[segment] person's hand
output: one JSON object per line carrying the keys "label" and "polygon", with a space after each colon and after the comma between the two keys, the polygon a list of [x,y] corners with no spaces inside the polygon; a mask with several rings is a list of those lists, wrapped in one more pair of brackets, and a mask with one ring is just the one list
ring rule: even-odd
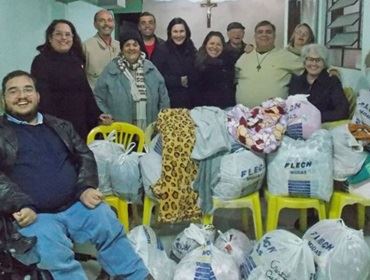
{"label": "person's hand", "polygon": [[100,123],[104,125],[108,125],[112,124],[113,120],[113,117],[109,114],[102,113],[104,114],[100,114],[99,119]]}
{"label": "person's hand", "polygon": [[334,68],[330,68],[328,71],[330,77],[331,75],[331,77],[336,76],[340,81],[341,79],[341,75],[338,69]]}
{"label": "person's hand", "polygon": [[12,215],[16,221],[21,227],[25,227],[31,224],[36,220],[37,216],[37,215],[33,209],[27,207],[25,208],[23,208],[19,211],[12,214]]}
{"label": "person's hand", "polygon": [[181,85],[186,88],[188,88],[188,77],[186,76],[181,76]]}
{"label": "person's hand", "polygon": [[99,204],[100,204],[103,198],[103,195],[99,190],[91,188],[87,188],[80,196],[80,200],[86,207],[90,208],[94,208]]}

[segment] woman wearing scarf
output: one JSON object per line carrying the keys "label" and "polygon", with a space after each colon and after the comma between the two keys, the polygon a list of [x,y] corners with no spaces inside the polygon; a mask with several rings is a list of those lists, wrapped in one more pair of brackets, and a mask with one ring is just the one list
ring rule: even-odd
{"label": "woman wearing scarf", "polygon": [[135,125],[143,129],[149,124],[155,121],[160,110],[169,107],[169,99],[164,79],[158,70],[149,60],[145,59],[145,53],[141,51],[142,47],[142,42],[138,32],[127,32],[121,35],[120,40],[121,53],[107,65],[97,82],[94,92],[95,98],[100,109],[104,112],[112,115],[114,120],[127,122]]}

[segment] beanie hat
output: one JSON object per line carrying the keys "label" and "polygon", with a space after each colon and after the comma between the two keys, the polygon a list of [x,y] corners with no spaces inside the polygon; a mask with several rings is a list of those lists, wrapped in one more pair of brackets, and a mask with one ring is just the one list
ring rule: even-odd
{"label": "beanie hat", "polygon": [[130,30],[131,31],[126,31],[120,34],[119,40],[121,49],[122,47],[126,42],[130,40],[134,40],[138,42],[142,50],[142,48],[143,44],[142,39],[138,31]]}

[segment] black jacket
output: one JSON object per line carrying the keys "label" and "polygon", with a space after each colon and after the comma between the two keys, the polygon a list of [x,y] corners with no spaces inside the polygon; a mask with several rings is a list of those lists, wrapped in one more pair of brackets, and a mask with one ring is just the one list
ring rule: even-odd
{"label": "black jacket", "polygon": [[349,103],[343,91],[342,84],[336,76],[330,76],[325,68],[311,86],[307,81],[307,74],[306,70],[301,76],[293,75],[289,85],[289,95],[300,94],[309,94],[308,100],[321,111],[321,122],[328,122],[346,119],[349,117]]}
{"label": "black jacket", "polygon": [[88,83],[83,67],[83,61],[76,55],[71,52],[65,53],[58,53],[54,51],[45,50],[35,57],[32,63],[31,70],[32,75],[37,79],[37,88],[41,96],[39,108],[41,112],[56,116],[71,122],[81,137],[85,140],[89,131],[98,124],[98,118],[101,113],[94,98],[93,93]]}
{"label": "black jacket", "polygon": [[225,51],[217,58],[213,58],[206,55],[203,59],[201,52],[198,52],[196,67],[198,78],[198,92],[196,106],[215,106],[224,109],[235,105],[235,90],[234,81],[235,73],[233,60],[233,56],[229,52]]}
{"label": "black jacket", "polygon": [[[70,153],[72,162],[75,166],[78,172],[78,178],[76,183],[75,200],[71,202],[63,208],[67,208],[78,200],[83,191],[91,187],[96,188],[98,185],[97,166],[92,152],[88,148],[84,141],[82,140],[69,122],[48,115],[44,115],[44,123],[56,132],[65,144]],[[5,116],[0,118],[0,213],[11,214],[25,207],[29,207],[33,205],[31,198],[27,195],[23,193],[18,185],[11,181],[7,174],[14,163],[16,159],[18,147],[16,134],[9,124]]]}
{"label": "black jacket", "polygon": [[150,58],[147,55],[147,59],[149,59],[158,69],[157,63],[159,63],[161,59],[160,59],[164,52],[162,47],[161,46],[166,43],[165,42],[164,40],[156,36],[155,37],[155,47],[152,54]]}
{"label": "black jacket", "polygon": [[[193,99],[197,92],[196,84],[195,65],[196,50],[192,41],[190,40],[185,41],[181,46],[175,45],[170,38],[166,43],[159,46],[158,51],[160,52],[160,56],[155,64],[159,71],[164,77],[169,95],[170,99],[171,108],[186,108],[190,109],[195,106],[193,104]],[[183,87],[181,83],[181,76],[188,76],[188,87]]]}

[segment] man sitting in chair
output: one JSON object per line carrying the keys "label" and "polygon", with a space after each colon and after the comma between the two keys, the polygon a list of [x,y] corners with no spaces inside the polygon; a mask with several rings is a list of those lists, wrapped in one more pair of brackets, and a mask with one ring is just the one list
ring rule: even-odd
{"label": "man sitting in chair", "polygon": [[96,164],[92,153],[75,131],[69,122],[38,112],[40,97],[33,78],[29,73],[19,70],[10,73],[3,78],[2,86],[5,114],[0,119],[0,211],[12,214],[21,234],[25,236],[37,236],[37,243],[29,253],[15,256],[25,264],[37,263],[39,268],[49,271],[55,280],[88,279],[79,262],[74,259],[73,242],[82,243],[89,241],[95,245],[98,252],[97,257],[104,270],[117,279],[130,279],[135,280],[152,279],[139,256],[135,253],[124,233],[123,228],[110,208],[102,202],[102,193],[96,189],[98,181]]}

